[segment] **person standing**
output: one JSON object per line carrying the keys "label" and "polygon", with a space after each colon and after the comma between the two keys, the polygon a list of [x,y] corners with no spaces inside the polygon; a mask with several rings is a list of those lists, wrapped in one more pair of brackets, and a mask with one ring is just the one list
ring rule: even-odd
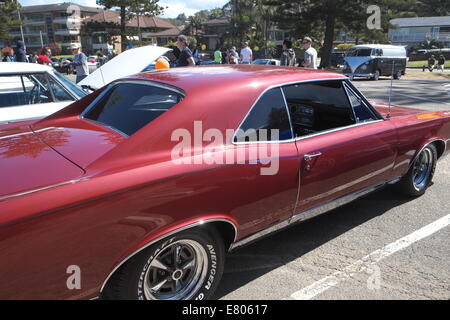
{"label": "person standing", "polygon": [[230,50],[228,55],[229,59],[229,64],[239,64],[239,57],[236,51],[236,47],[234,45]]}
{"label": "person standing", "polygon": [[222,62],[222,52],[221,52],[219,47],[217,47],[215,52],[214,53],[214,60],[217,64],[221,64]]}
{"label": "person standing", "polygon": [[317,52],[312,46],[312,39],[308,37],[305,37],[302,42],[303,48],[305,50],[304,57],[303,67],[307,68],[316,69],[317,69]]}
{"label": "person standing", "polygon": [[187,37],[185,35],[182,35],[178,36],[176,44],[178,49],[180,50],[180,54],[177,63],[176,67],[188,67],[195,66],[195,62],[191,51],[188,46],[189,44]]}
{"label": "person standing", "polygon": [[241,50],[240,54],[240,58],[241,64],[251,64],[253,60],[253,55],[252,51],[249,47],[248,41],[243,43],[243,47]]}
{"label": "person standing", "polygon": [[435,56],[433,55],[431,55],[428,60],[428,68],[430,72],[433,72],[435,65],[436,59],[435,61]]}
{"label": "person standing", "polygon": [[70,66],[75,67],[76,71],[76,83],[80,82],[81,81],[89,75],[89,68],[87,62],[87,57],[82,51],[81,53],[80,45],[75,43],[73,43],[70,47],[74,56],[73,61],[69,63],[65,63]]}
{"label": "person standing", "polygon": [[15,61],[18,62],[28,62],[26,55],[25,49],[25,45],[23,41],[22,40],[18,40],[17,42],[17,46],[15,52]]}
{"label": "person standing", "polygon": [[281,57],[280,65],[283,66],[288,66],[293,67],[295,63],[295,53],[293,49],[292,48],[292,42],[289,40],[284,40],[283,45],[283,51]]}
{"label": "person standing", "polygon": [[199,42],[193,52],[193,58],[196,65],[199,65],[200,63],[200,55],[201,45]]}
{"label": "person standing", "polygon": [[440,72],[444,72],[445,67],[445,63],[446,59],[445,59],[444,55],[441,54],[438,59],[438,68],[442,71]]}
{"label": "person standing", "polygon": [[2,53],[3,57],[2,62],[13,62],[14,60],[14,52],[13,48],[8,45],[6,45],[5,48],[2,49]]}

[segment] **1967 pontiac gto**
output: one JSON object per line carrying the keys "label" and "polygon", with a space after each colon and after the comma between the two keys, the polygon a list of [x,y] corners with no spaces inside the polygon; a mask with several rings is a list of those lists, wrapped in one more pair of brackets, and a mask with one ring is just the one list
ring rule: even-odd
{"label": "1967 pontiac gto", "polygon": [[0,299],[90,299],[98,297],[113,299],[206,299],[211,297],[220,280],[224,265],[225,253],[296,222],[305,220],[347,203],[389,184],[394,184],[397,190],[411,196],[421,196],[431,184],[437,160],[449,154],[450,130],[450,112],[428,112],[402,107],[370,103],[344,76],[328,72],[295,68],[254,66],[249,65],[182,68],[140,74],[117,80],[44,119],[27,125],[0,128]]}

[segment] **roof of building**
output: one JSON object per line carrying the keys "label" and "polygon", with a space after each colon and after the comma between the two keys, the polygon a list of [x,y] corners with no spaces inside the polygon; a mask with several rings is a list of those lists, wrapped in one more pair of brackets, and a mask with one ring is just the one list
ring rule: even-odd
{"label": "roof of building", "polygon": [[229,18],[225,17],[221,18],[215,19],[212,19],[207,21],[202,24],[211,25],[225,25],[230,24],[230,22]]}
{"label": "roof of building", "polygon": [[101,9],[97,7],[89,7],[69,2],[66,2],[62,3],[42,5],[23,6],[20,11],[24,13],[38,13],[45,12],[62,11],[66,11],[69,6],[72,5],[79,7],[83,12],[99,12]]}
{"label": "roof of building", "polygon": [[177,27],[169,29],[167,29],[159,32],[151,33],[143,33],[142,36],[145,37],[151,37],[170,36],[177,36],[181,34],[181,29]]}
{"label": "roof of building", "polygon": [[398,25],[400,27],[419,27],[432,26],[436,27],[441,26],[450,26],[450,16],[441,16],[439,17],[427,17],[405,18],[399,18],[390,20],[390,23],[394,25]]}
{"label": "roof of building", "polygon": [[[162,19],[155,16],[139,16],[139,26],[142,28],[172,29],[176,28],[174,25],[167,21]],[[98,14],[86,19],[85,22],[111,22],[119,24],[120,22],[120,12],[116,11],[108,10],[101,10]],[[136,16],[134,16],[125,24],[130,27],[138,27],[138,20]]]}

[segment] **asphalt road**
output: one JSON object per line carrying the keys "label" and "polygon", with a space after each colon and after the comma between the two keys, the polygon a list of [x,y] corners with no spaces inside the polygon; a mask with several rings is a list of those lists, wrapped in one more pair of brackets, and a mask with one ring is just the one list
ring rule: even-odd
{"label": "asphalt road", "polygon": [[[228,254],[224,274],[215,298],[229,300],[278,299],[450,299],[450,225],[450,156],[438,163],[433,184],[423,197],[412,199],[398,195],[389,187],[323,215],[290,228]],[[394,80],[392,103],[429,110],[450,110],[450,87],[446,81],[424,80]],[[355,81],[356,86],[370,99],[388,101],[390,80],[377,81]]]}

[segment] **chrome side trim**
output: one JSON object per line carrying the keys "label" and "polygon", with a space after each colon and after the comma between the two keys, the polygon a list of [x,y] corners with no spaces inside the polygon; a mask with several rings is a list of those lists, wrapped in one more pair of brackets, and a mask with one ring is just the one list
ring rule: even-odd
{"label": "chrome side trim", "polygon": [[118,264],[116,266],[108,275],[101,286],[100,295],[108,281],[115,272],[126,262],[131,258],[143,250],[147,248],[157,242],[161,240],[183,231],[189,229],[208,223],[215,222],[226,222],[232,225],[234,229],[235,233],[233,243],[235,242],[238,233],[237,228],[235,224],[229,220],[225,219],[209,219],[205,220],[201,220],[192,224],[190,224],[172,231],[157,238],[151,241],[140,248],[125,258]]}
{"label": "chrome side trim", "polygon": [[290,218],[269,227],[232,244],[229,251],[231,251],[260,239],[280,230],[297,223],[302,222],[342,206],[371,193],[389,184],[396,183],[399,179],[397,176],[397,178],[366,188],[319,206],[300,213],[295,215]]}

